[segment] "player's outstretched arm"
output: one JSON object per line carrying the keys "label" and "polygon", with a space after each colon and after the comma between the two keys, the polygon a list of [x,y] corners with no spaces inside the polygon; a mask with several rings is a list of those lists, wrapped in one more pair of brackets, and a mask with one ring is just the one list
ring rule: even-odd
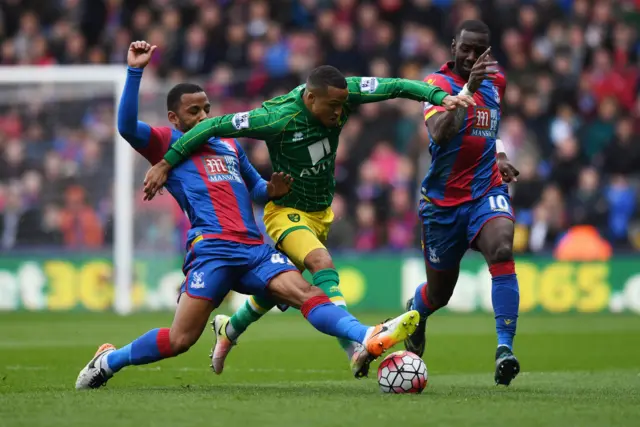
{"label": "player's outstretched arm", "polygon": [[458,107],[467,107],[475,104],[472,98],[467,96],[452,96],[448,93],[437,86],[426,82],[397,78],[355,77],[347,78],[349,93],[349,102],[355,104],[359,104],[382,101],[397,98],[401,98],[419,101],[427,102],[431,104],[444,107],[448,110],[453,110]]}
{"label": "player's outstretched arm", "polygon": [[142,76],[142,69],[128,67],[126,81],[118,109],[117,124],[119,133],[134,149],[144,149],[150,140],[151,128],[148,124],[138,120],[138,96],[140,84]]}
{"label": "player's outstretched arm", "polygon": [[168,167],[172,167],[182,162],[212,137],[246,137],[258,139],[264,139],[281,131],[283,127],[291,116],[284,116],[274,113],[263,107],[251,111],[215,117],[203,121],[186,133],[174,143],[164,158]]}
{"label": "player's outstretched arm", "polygon": [[140,85],[144,67],[149,63],[152,54],[156,47],[149,44],[143,41],[132,42],[129,48],[127,60],[128,64],[126,81],[118,110],[117,123],[118,131],[122,136],[133,148],[138,149],[146,148],[151,138],[151,127],[147,124],[138,120],[138,98]]}
{"label": "player's outstretched arm", "polygon": [[165,154],[163,159],[152,167],[147,173],[145,177],[143,190],[145,194],[144,200],[151,200],[162,187],[166,181],[171,168],[182,162],[188,158],[212,137],[248,137],[258,139],[265,139],[282,131],[288,120],[292,119],[292,115],[283,115],[271,111],[267,108],[263,107],[246,112],[215,117],[201,122],[176,141]]}
{"label": "player's outstretched arm", "polygon": [[265,203],[269,201],[278,199],[290,192],[293,181],[292,176],[282,173],[273,173],[271,181],[268,182],[263,179],[258,172],[250,162],[241,146],[236,141],[235,143],[239,158],[241,175],[249,191],[253,201],[259,203]]}

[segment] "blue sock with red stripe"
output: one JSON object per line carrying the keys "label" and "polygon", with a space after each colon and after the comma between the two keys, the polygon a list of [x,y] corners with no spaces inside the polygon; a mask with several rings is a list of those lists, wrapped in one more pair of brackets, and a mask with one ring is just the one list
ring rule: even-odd
{"label": "blue sock with red stripe", "polygon": [[514,261],[507,261],[494,264],[489,267],[492,278],[492,301],[495,317],[498,346],[506,346],[512,349],[514,337],[516,333],[517,322],[519,307],[519,290]]}
{"label": "blue sock with red stripe", "polygon": [[169,328],[158,328],[149,331],[129,344],[108,354],[106,362],[110,370],[114,373],[129,365],[142,365],[152,363],[170,357],[174,355],[171,349],[169,338]]}
{"label": "blue sock with red stripe", "polygon": [[421,319],[425,319],[437,310],[432,305],[428,300],[427,293],[428,285],[426,281],[417,287],[414,296],[413,306],[412,308],[416,310],[420,313]]}
{"label": "blue sock with red stripe", "polygon": [[317,296],[311,298],[304,303],[300,309],[305,318],[319,331],[325,334],[362,343],[369,328],[358,321],[357,319],[342,308],[333,304],[327,296]]}

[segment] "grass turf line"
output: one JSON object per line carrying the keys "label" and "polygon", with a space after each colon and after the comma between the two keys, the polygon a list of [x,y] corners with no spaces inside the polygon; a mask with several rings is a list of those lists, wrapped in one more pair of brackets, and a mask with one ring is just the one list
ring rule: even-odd
{"label": "grass turf line", "polygon": [[[633,426],[640,416],[640,317],[628,315],[575,315],[549,316],[529,314],[521,316],[515,350],[524,370],[509,389],[493,386],[494,320],[486,315],[436,315],[429,320],[429,340],[425,359],[429,372],[429,387],[421,396],[398,396],[381,394],[374,379],[358,381],[351,378],[346,358],[333,339],[319,334],[297,315],[270,315],[248,330],[230,356],[223,376],[215,376],[209,371],[207,358],[212,338],[209,330],[187,354],[157,364],[126,368],[100,390],[79,393],[73,389],[76,375],[103,341],[121,346],[150,328],[170,325],[172,314],[144,314],[123,318],[108,314],[0,313],[0,426],[83,426],[230,425],[282,426],[286,424],[308,426],[343,426],[347,423],[401,423],[405,426],[444,425],[484,426],[497,422],[516,423],[520,426]],[[386,315],[361,315],[364,321],[375,323]]]}

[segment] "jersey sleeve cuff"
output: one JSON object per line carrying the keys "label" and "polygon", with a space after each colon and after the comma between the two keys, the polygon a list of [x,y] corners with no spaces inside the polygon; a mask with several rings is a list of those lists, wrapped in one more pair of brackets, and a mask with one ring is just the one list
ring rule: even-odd
{"label": "jersey sleeve cuff", "polygon": [[176,150],[174,148],[170,148],[164,156],[164,160],[166,161],[173,167],[177,164],[178,164],[183,160],[183,156]]}
{"label": "jersey sleeve cuff", "polygon": [[259,203],[265,203],[269,201],[268,191],[267,187],[267,183],[265,180],[261,180],[256,184],[254,188],[251,192],[251,197],[254,202]]}
{"label": "jersey sleeve cuff", "polygon": [[450,95],[446,91],[439,89],[433,96],[433,100],[432,104],[440,106],[445,98]]}
{"label": "jersey sleeve cuff", "polygon": [[129,66],[128,65],[127,70],[128,74],[132,75],[141,76],[143,73],[144,68],[137,68]]}

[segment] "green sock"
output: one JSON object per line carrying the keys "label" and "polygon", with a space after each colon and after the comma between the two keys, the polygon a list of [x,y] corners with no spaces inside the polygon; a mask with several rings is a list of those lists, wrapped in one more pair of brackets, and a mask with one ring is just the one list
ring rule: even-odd
{"label": "green sock", "polygon": [[[323,290],[334,304],[348,311],[344,297],[341,292],[339,286],[339,276],[336,270],[332,269],[323,269],[313,274],[313,284]],[[342,348],[346,351],[349,358],[353,355],[357,343],[344,339],[339,338],[338,340]]]}
{"label": "green sock", "polygon": [[244,303],[232,316],[227,326],[226,332],[229,339],[234,340],[247,329],[249,325],[258,320],[275,306],[275,303],[266,298],[257,296],[250,296]]}

